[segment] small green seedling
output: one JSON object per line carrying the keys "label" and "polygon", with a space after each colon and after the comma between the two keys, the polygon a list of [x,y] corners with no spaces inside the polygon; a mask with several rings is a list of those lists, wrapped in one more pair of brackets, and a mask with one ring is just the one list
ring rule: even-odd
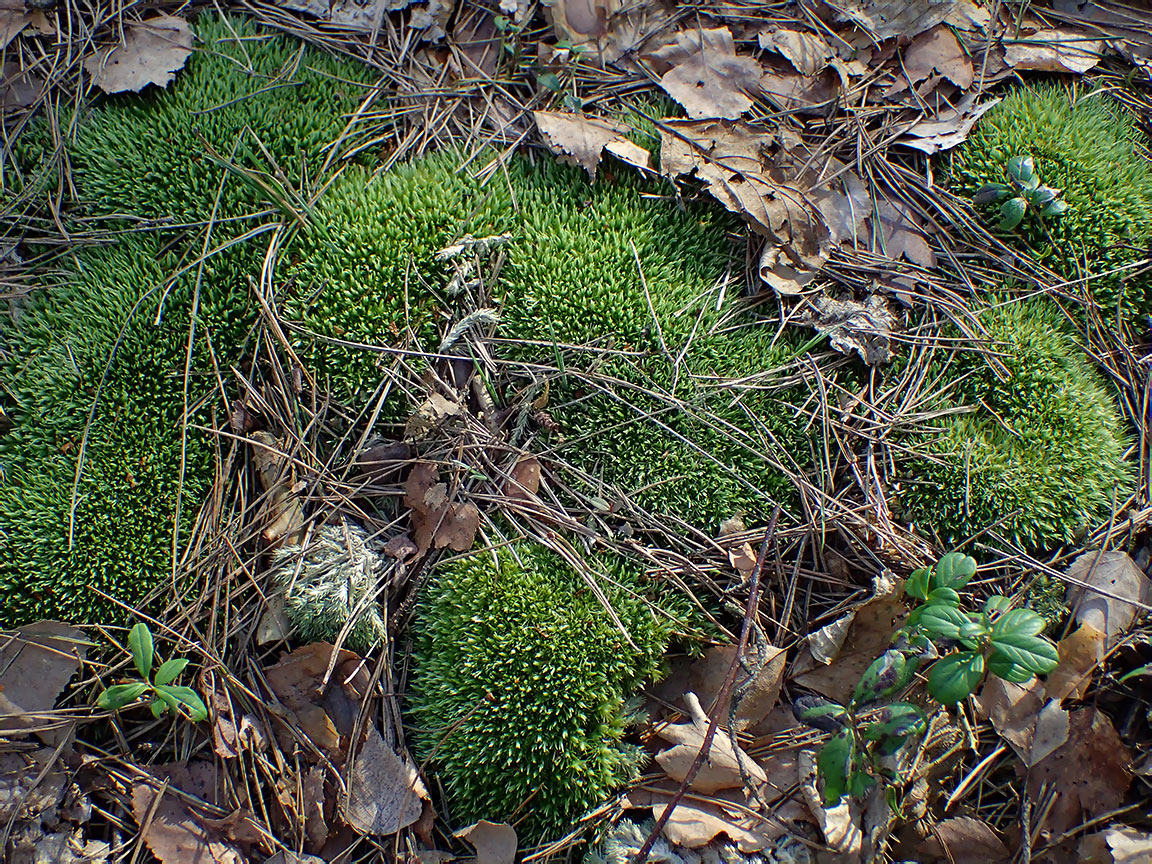
{"label": "small green seedling", "polygon": [[972,199],[977,206],[1001,202],[999,209],[1001,217],[998,228],[1011,231],[1021,223],[1030,208],[1044,218],[1059,216],[1068,209],[1068,203],[1059,198],[1061,191],[1041,184],[1031,156],[1013,156],[1008,162],[1006,168],[1009,184],[989,183],[979,189]]}
{"label": "small green seedling", "polygon": [[192,688],[171,684],[190,662],[185,658],[173,658],[161,663],[153,678],[151,674],[155,658],[153,636],[144,622],[135,625],[128,634],[128,643],[136,667],[142,680],[110,686],[97,699],[97,706],[106,710],[120,710],[149,692],[153,695],[149,706],[153,715],[158,718],[171,709],[194,722],[199,722],[207,718],[207,709],[200,697]]}
{"label": "small green seedling", "polygon": [[927,673],[927,691],[933,701],[950,707],[970,696],[988,672],[1009,682],[1022,683],[1053,670],[1057,663],[1057,647],[1042,634],[1046,621],[1032,610],[1011,608],[1010,599],[997,595],[987,598],[980,612],[963,612],[960,593],[978,570],[975,560],[958,552],[944,555],[935,566],[914,571],[905,584],[905,594],[919,602],[886,651],[865,670],[847,706],[816,696],[799,697],[793,708],[798,719],[833,734],[817,756],[817,766],[823,782],[825,805],[835,806],[845,794],[861,797],[881,780],[893,779],[883,760],[921,737],[928,726],[923,708],[908,701],[889,701],[907,689],[923,663],[934,661]]}

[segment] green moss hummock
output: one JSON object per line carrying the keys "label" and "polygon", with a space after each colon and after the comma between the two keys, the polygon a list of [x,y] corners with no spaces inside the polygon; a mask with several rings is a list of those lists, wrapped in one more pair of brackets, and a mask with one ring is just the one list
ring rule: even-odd
{"label": "green moss hummock", "polygon": [[1152,274],[1132,275],[1132,269],[1111,273],[1144,258],[1152,235],[1152,164],[1140,151],[1147,143],[1129,113],[1105,92],[1093,92],[1056,83],[1017,88],[981,118],[963,146],[956,148],[949,168],[958,194],[969,196],[986,183],[1007,183],[1007,162],[1014,156],[1031,156],[1043,184],[1062,190],[1069,209],[1060,216],[1042,220],[1030,213],[1018,229],[1040,261],[1068,280],[1087,279],[1088,287],[1107,317],[1114,316],[1119,302],[1122,314],[1152,313]]}
{"label": "green moss hummock", "polygon": [[940,435],[927,440],[925,459],[915,463],[915,476],[908,479],[898,496],[910,517],[935,529],[946,542],[959,541],[989,526],[1000,535],[1030,550],[1069,542],[1107,511],[1113,500],[1123,500],[1132,482],[1131,466],[1124,461],[1129,440],[1115,398],[1070,333],[1058,311],[1046,299],[992,305],[979,314],[990,338],[989,348],[1009,372],[1006,379],[1000,379],[981,351],[960,352],[946,378],[958,383],[945,408],[969,410],[951,414],[941,424]]}
{"label": "green moss hummock", "polygon": [[529,844],[568,828],[585,809],[602,803],[613,791],[637,775],[639,749],[622,741],[627,723],[625,704],[639,685],[656,674],[672,630],[672,622],[643,601],[634,571],[617,562],[608,565],[612,581],[599,579],[637,650],[631,648],[581,577],[553,553],[537,545],[524,544],[508,549],[481,552],[439,568],[421,596],[416,625],[415,671],[409,687],[413,733],[418,758],[429,759],[446,792],[454,825],[481,819],[515,821],[520,837]]}

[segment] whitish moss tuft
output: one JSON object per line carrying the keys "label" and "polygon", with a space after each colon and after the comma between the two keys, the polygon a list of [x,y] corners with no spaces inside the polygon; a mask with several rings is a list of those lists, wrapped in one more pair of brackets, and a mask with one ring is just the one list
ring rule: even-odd
{"label": "whitish moss tuft", "polygon": [[1142,136],[1127,111],[1104,93],[1052,84],[1016,89],[981,119],[964,144],[954,154],[950,169],[959,194],[970,195],[987,182],[1007,182],[1006,163],[1014,155],[1031,155],[1042,183],[1061,190],[1069,208],[1063,215],[1041,221],[1030,213],[1018,229],[1041,261],[1069,280],[1089,277],[1088,286],[1107,313],[1113,313],[1120,301],[1123,313],[1152,312],[1152,278],[1146,273],[1138,276],[1100,275],[1144,258],[1152,235],[1152,164],[1139,152]]}
{"label": "whitish moss tuft", "polygon": [[671,630],[668,620],[654,612],[635,593],[636,575],[619,564],[609,564],[617,589],[602,581],[620,619],[639,651],[632,649],[578,574],[552,553],[536,545],[522,545],[510,550],[482,552],[440,568],[426,588],[417,612],[415,672],[409,689],[415,746],[420,757],[428,759],[445,787],[453,819],[462,825],[476,819],[513,820],[522,839],[530,844],[564,829],[587,808],[603,802],[611,792],[635,776],[639,761],[637,748],[623,742],[626,701],[638,685],[656,674]]}
{"label": "whitish moss tuft", "polygon": [[1073,540],[1086,527],[1106,513],[1114,497],[1121,501],[1132,481],[1130,466],[1123,460],[1128,441],[1114,397],[1068,331],[1062,318],[1045,300],[992,306],[979,315],[991,338],[990,348],[1007,369],[1008,377],[1001,381],[983,353],[972,351],[961,354],[947,378],[957,382],[953,407],[967,406],[971,411],[951,415],[927,444],[928,460],[916,462],[915,470],[899,497],[913,519],[934,527],[946,541],[957,541],[986,527],[1031,550]]}

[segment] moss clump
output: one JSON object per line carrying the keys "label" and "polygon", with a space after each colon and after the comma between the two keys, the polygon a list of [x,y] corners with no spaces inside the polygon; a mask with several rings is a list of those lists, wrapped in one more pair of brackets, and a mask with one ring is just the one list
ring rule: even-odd
{"label": "moss clump", "polygon": [[1007,182],[1007,160],[1016,155],[1031,155],[1042,183],[1061,190],[1069,208],[1063,215],[1042,221],[1030,213],[1018,229],[1039,260],[1070,281],[1087,277],[1090,290],[1105,312],[1114,314],[1119,302],[1123,314],[1152,312],[1152,278],[1146,274],[1124,279],[1125,274],[1100,275],[1144,258],[1152,232],[1152,164],[1140,153],[1142,135],[1127,111],[1104,94],[1053,84],[1015,89],[983,117],[950,162],[957,193],[969,196],[987,182]]}
{"label": "moss clump", "polygon": [[916,474],[900,493],[901,502],[914,519],[934,527],[946,541],[956,541],[992,525],[996,533],[1030,550],[1071,541],[1095,519],[1106,513],[1116,491],[1121,500],[1132,481],[1131,468],[1124,460],[1128,442],[1114,397],[1073,339],[1060,315],[1046,300],[992,305],[979,314],[990,338],[990,349],[1008,371],[1006,379],[999,378],[982,351],[960,353],[946,379],[958,382],[948,407],[971,407],[970,412],[953,414],[941,422],[940,433],[926,443],[927,459],[916,463]]}
{"label": "moss clump", "polygon": [[[124,612],[93,589],[132,605],[171,580],[173,533],[182,457],[185,355],[203,230],[225,179],[209,247],[214,252],[204,264],[188,403],[193,406],[214,389],[207,338],[222,369],[230,366],[254,316],[248,293],[249,277],[259,272],[260,241],[228,245],[249,229],[280,215],[274,200],[211,157],[289,178],[311,177],[322,161],[321,145],[336,138],[360,95],[355,83],[367,74],[355,64],[342,64],[243,20],[201,15],[195,26],[203,46],[166,91],[105,99],[56,118],[60,129],[68,129],[69,166],[79,200],[60,217],[78,233],[98,226],[117,236],[112,244],[71,249],[41,276],[43,286],[14,320],[0,321],[0,398],[15,427],[0,437],[0,625],[15,625],[46,616],[85,621],[121,620]],[[212,475],[209,437],[190,431],[178,537],[181,548]],[[20,139],[20,156],[32,187],[51,175],[42,171],[50,139],[46,125]],[[95,402],[77,494],[72,494],[80,443]],[[269,149],[274,166],[255,143],[257,138]],[[207,410],[189,421],[211,422]],[[162,221],[143,228],[137,217]]]}
{"label": "moss clump", "polygon": [[573,819],[636,775],[639,750],[623,742],[626,701],[640,684],[656,674],[671,631],[669,620],[651,609],[636,593],[636,574],[617,562],[608,563],[610,580],[600,580],[637,650],[632,649],[578,574],[554,554],[537,545],[524,544],[508,550],[482,552],[439,568],[426,588],[418,610],[414,676],[409,687],[416,753],[428,760],[444,786],[453,820],[463,825],[476,819],[513,820],[522,839],[531,843],[566,829]]}

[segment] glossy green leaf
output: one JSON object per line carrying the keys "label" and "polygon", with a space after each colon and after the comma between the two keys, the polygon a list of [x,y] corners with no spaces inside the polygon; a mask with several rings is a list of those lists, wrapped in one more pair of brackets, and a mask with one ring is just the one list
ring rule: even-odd
{"label": "glossy green leaf", "polygon": [[833,732],[838,730],[846,723],[850,716],[846,708],[838,703],[820,696],[800,696],[793,702],[793,712],[797,719],[821,730]]}
{"label": "glossy green leaf", "polygon": [[1001,614],[993,624],[992,633],[994,639],[1005,634],[1024,636],[1034,636],[1042,633],[1047,625],[1045,619],[1031,609],[1012,609]]}
{"label": "glossy green leaf", "polygon": [[1001,652],[994,650],[990,654],[987,661],[988,671],[997,677],[1012,683],[1026,683],[1034,678],[1034,674],[1029,670],[1017,664]]}
{"label": "glossy green leaf", "polygon": [[158,685],[170,684],[184,669],[188,665],[189,660],[185,658],[173,658],[164,662],[157,671],[154,682]]}
{"label": "glossy green leaf", "polygon": [[1010,188],[1004,184],[998,183],[989,183],[977,190],[973,197],[973,203],[977,205],[984,205],[994,203],[1011,194]]}
{"label": "glossy green leaf", "polygon": [[984,657],[979,652],[957,652],[938,661],[928,672],[928,689],[933,698],[944,705],[953,705],[968,697],[980,683],[985,671]]}
{"label": "glossy green leaf", "polygon": [[1014,632],[1003,632],[998,634],[994,631],[991,638],[991,643],[995,651],[1000,653],[1010,661],[1036,674],[1046,674],[1054,669],[1058,662],[1058,654],[1056,646],[1045,637]]}
{"label": "glossy green leaf", "polygon": [[989,628],[981,621],[973,621],[969,620],[960,626],[958,636],[959,639],[971,648],[976,648],[989,634]]}
{"label": "glossy green leaf", "polygon": [[977,562],[971,557],[958,552],[954,552],[943,555],[936,566],[933,587],[939,587],[950,588],[957,591],[964,587],[977,572]]}
{"label": "glossy green leaf", "polygon": [[208,714],[207,709],[200,697],[192,688],[184,686],[160,685],[156,687],[157,694],[167,702],[171,703],[169,699],[174,699],[178,705],[173,705],[194,722],[199,722],[207,718]]}
{"label": "glossy green leaf", "polygon": [[823,798],[825,805],[829,807],[838,804],[848,790],[849,782],[856,768],[855,742],[851,730],[846,728],[833,735],[821,749],[817,757],[817,766],[824,785]]}
{"label": "glossy green leaf", "polygon": [[919,568],[911,573],[905,583],[904,589],[906,594],[911,597],[922,600],[926,598],[928,590],[928,584],[931,572],[929,568]]}
{"label": "glossy green leaf", "polygon": [[992,595],[986,599],[983,605],[983,610],[985,614],[990,615],[999,613],[1007,610],[1011,608],[1011,600],[1001,595]]}
{"label": "glossy green leaf", "polygon": [[924,607],[919,620],[919,626],[934,637],[941,638],[957,639],[959,635],[959,628],[970,621],[968,617],[956,607],[945,605],[935,605]]}
{"label": "glossy green leaf", "polygon": [[144,622],[139,622],[129,632],[127,641],[137,669],[142,677],[147,680],[149,678],[154,658],[154,647],[152,634]]}
{"label": "glossy green leaf", "polygon": [[154,697],[150,702],[149,706],[152,714],[156,718],[160,718],[166,713],[170,706],[160,697]]}
{"label": "glossy green leaf", "polygon": [[852,702],[857,705],[865,705],[891,695],[908,685],[915,671],[915,667],[909,669],[906,655],[902,651],[890,649],[872,662],[862,675],[854,692]]}
{"label": "glossy green leaf", "polygon": [[97,700],[98,707],[105,710],[118,710],[135,701],[150,688],[146,682],[133,682],[124,684],[114,685],[108,688],[100,694]]}
{"label": "glossy green leaf", "polygon": [[1030,183],[1034,179],[1035,173],[1035,169],[1034,160],[1029,156],[1018,155],[1010,158],[1007,164],[1007,171],[1010,177],[1015,181],[1023,185]]}
{"label": "glossy green leaf", "polygon": [[1024,198],[1018,197],[1014,197],[1004,202],[1000,208],[1001,218],[998,226],[1003,230],[1011,230],[1015,228],[1022,222],[1027,210],[1027,203]]}
{"label": "glossy green leaf", "polygon": [[946,605],[959,607],[960,603],[960,597],[958,593],[955,589],[948,587],[938,587],[931,590],[927,596],[926,600],[929,605]]}
{"label": "glossy green leaf", "polygon": [[851,796],[858,799],[864,798],[876,784],[876,779],[868,773],[862,768],[858,767],[853,772],[849,781],[848,787],[848,791]]}

